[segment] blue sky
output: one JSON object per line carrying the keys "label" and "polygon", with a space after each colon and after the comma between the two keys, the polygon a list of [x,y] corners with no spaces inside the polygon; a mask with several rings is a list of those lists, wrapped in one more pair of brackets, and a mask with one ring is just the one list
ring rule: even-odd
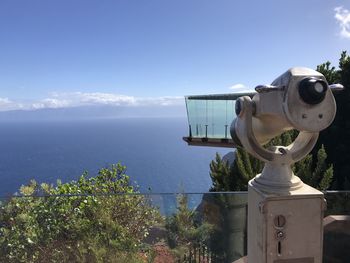
{"label": "blue sky", "polygon": [[253,1],[161,0],[127,0],[101,1],[77,0],[37,1],[1,0],[0,8],[0,110],[55,108],[88,105],[161,105],[166,106],[181,103],[185,94],[225,93],[235,91],[229,87],[253,88],[257,85],[268,83],[292,66],[303,66],[314,68],[319,64],[328,60],[336,66],[342,50],[350,50],[350,1],[344,1]]}

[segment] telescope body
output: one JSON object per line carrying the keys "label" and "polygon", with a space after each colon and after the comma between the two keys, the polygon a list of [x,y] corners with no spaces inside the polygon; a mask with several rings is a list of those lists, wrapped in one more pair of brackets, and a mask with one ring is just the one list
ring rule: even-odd
{"label": "telescope body", "polygon": [[[286,131],[293,129],[310,132],[318,132],[328,127],[335,117],[336,110],[336,106],[332,91],[328,88],[324,90],[324,98],[320,103],[312,104],[306,102],[301,98],[300,93],[301,88],[300,83],[305,79],[315,79],[326,84],[326,80],[322,74],[311,69],[305,68],[292,68],[273,81],[270,87],[260,90],[257,88],[258,93],[254,95],[252,99],[254,107],[252,122],[252,129],[257,142],[263,145],[270,141],[270,140]],[[246,137],[245,131],[240,131],[240,129],[245,129],[240,127],[239,118],[240,113],[231,126],[231,134],[238,133],[238,137]],[[241,103],[240,99],[235,103]]]}

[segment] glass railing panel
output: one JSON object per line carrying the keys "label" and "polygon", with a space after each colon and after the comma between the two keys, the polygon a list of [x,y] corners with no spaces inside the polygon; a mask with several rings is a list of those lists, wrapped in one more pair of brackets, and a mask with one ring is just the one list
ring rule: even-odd
{"label": "glass railing panel", "polygon": [[235,112],[235,100],[231,100],[199,99],[194,99],[186,98],[187,111],[188,115],[189,127],[190,130],[189,135],[190,137],[199,138],[211,138],[230,139],[230,126],[234,118],[236,117]]}
{"label": "glass railing panel", "polygon": [[325,212],[325,216],[332,215],[349,215],[350,217],[350,191],[328,191],[326,192],[325,193],[325,198],[327,202],[327,209]]}
{"label": "glass railing panel", "polygon": [[327,210],[325,211],[324,228],[323,263],[348,262],[350,257],[350,191],[330,191],[325,193],[325,197],[327,201]]}
{"label": "glass railing panel", "polygon": [[[231,193],[165,194],[140,194],[36,196],[2,198],[0,206],[0,262],[225,262],[232,262],[246,255],[247,251],[247,192],[233,192]],[[345,262],[349,258],[350,230],[349,218],[350,206],[350,192],[325,192],[328,208],[325,213],[324,244],[324,262]]]}
{"label": "glass railing panel", "polygon": [[0,224],[0,262],[231,262],[245,255],[246,251],[246,231],[247,197],[246,193],[226,193],[220,194],[206,193],[204,194],[146,194],[94,195],[29,197],[20,197],[4,198],[1,203]]}

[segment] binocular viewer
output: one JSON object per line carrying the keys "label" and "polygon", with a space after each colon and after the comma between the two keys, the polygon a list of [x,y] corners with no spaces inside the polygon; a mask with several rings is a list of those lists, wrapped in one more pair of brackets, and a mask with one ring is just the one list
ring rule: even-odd
{"label": "binocular viewer", "polygon": [[324,76],[318,72],[307,68],[292,68],[279,77],[268,86],[261,85],[256,87],[257,94],[254,95],[251,101],[249,97],[241,97],[236,100],[235,111],[237,117],[233,122],[230,130],[233,141],[238,145],[242,145],[241,140],[243,140],[242,127],[241,119],[244,114],[246,101],[252,104],[252,127],[253,133],[257,141],[261,144],[265,144],[271,139],[286,131],[293,129],[305,132],[318,132],[324,129],[330,125],[335,117],[336,109],[335,101],[331,90],[341,89],[340,85],[329,86]]}
{"label": "binocular viewer", "polygon": [[306,68],[291,68],[275,80],[269,85],[260,85],[255,88],[256,92],[210,95],[188,96],[186,102],[189,124],[189,136],[183,138],[189,145],[227,147],[237,147],[241,146],[247,135],[244,127],[248,124],[241,122],[247,110],[247,104],[252,104],[251,123],[253,135],[259,144],[264,145],[273,138],[288,130],[294,129],[305,132],[318,132],[329,126],[335,117],[336,105],[332,92],[343,89],[342,85],[338,84],[329,85],[322,74],[314,70]]}
{"label": "binocular viewer", "polygon": [[[322,74],[314,70],[306,68],[292,68],[273,81],[271,85],[260,85],[255,88],[256,92],[235,94],[192,96],[186,97],[186,103],[189,122],[190,136],[183,139],[190,145],[225,147],[242,147],[252,155],[265,162],[265,166],[261,174],[257,175],[253,182],[259,188],[264,189],[273,187],[275,192],[286,191],[299,188],[304,184],[292,173],[291,165],[306,156],[312,149],[316,143],[320,131],[328,127],[332,122],[336,113],[336,105],[333,92],[343,89],[342,85],[338,84],[329,85]],[[287,146],[272,146],[268,148],[263,146],[276,136],[293,129],[298,130],[299,134],[293,143]]]}

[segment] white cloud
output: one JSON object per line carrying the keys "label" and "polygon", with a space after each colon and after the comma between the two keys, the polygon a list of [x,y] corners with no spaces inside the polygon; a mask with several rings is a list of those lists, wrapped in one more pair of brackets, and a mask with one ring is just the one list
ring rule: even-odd
{"label": "white cloud", "polygon": [[48,98],[41,100],[42,101],[32,103],[29,107],[29,109],[35,109],[52,108],[58,108],[69,107],[70,105],[70,103],[69,102],[65,100],[61,100],[52,98]]}
{"label": "white cloud", "polygon": [[7,105],[13,103],[7,98],[0,98],[0,105]]}
{"label": "white cloud", "polygon": [[0,98],[0,111],[6,111],[19,109],[23,109],[24,107],[25,106],[20,103],[17,103],[7,98]]}
{"label": "white cloud", "polygon": [[139,106],[158,105],[165,106],[174,105],[178,105],[184,101],[184,97],[179,96],[157,97],[137,97],[117,94],[111,93],[102,93],[98,92],[90,93],[76,92],[71,93],[55,93],[51,96],[58,100],[62,100],[68,102],[69,105],[73,107],[75,106],[94,105],[103,105],[126,106]]}
{"label": "white cloud", "polygon": [[34,110],[50,108],[52,109],[61,108],[66,108],[84,106],[104,105],[136,107],[141,106],[165,106],[182,105],[184,102],[184,97],[180,96],[150,97],[138,97],[109,93],[91,92],[93,93],[75,92],[68,93],[53,93],[47,98],[41,100],[23,103],[12,101],[7,98],[0,98],[0,111],[17,110]]}
{"label": "white cloud", "polygon": [[234,85],[233,85],[230,87],[228,88],[231,90],[238,93],[243,92],[250,92],[255,91],[251,89],[244,85],[244,84],[239,83]]}
{"label": "white cloud", "polygon": [[344,37],[345,38],[350,38],[350,11],[341,6],[334,8],[335,14],[335,16],[334,16],[338,23],[340,27],[340,36]]}
{"label": "white cloud", "polygon": [[101,93],[97,92],[93,93],[85,93],[77,92],[70,95],[78,101],[78,103],[90,105],[100,104],[105,105],[113,105],[118,106],[127,105],[131,105],[135,104],[135,98],[131,96],[122,95],[107,93]]}
{"label": "white cloud", "polygon": [[174,97],[168,96],[164,96],[166,97],[156,97],[136,98],[137,105],[144,105],[142,106],[151,105],[169,106],[176,105],[180,105],[184,103],[184,97],[180,96],[172,96]]}

